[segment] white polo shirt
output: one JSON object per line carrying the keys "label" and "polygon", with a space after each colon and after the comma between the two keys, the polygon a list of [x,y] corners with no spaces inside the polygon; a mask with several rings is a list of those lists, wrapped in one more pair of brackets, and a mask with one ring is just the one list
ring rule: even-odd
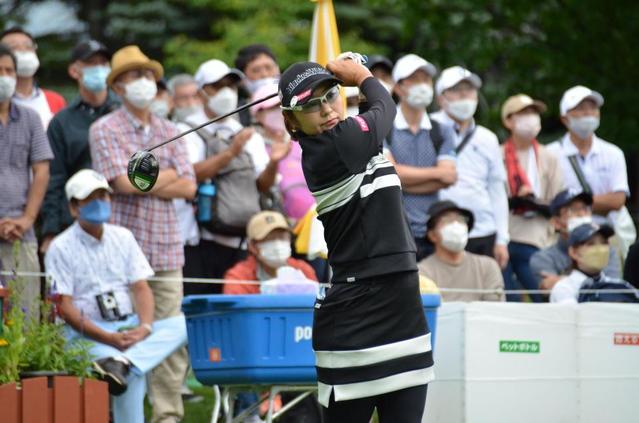
{"label": "white polo shirt", "polygon": [[573,270],[570,275],[563,278],[558,281],[551,290],[550,299],[550,303],[571,304],[576,304],[578,299],[579,291],[583,283],[588,277],[587,275],[577,270]]}
{"label": "white polo shirt", "polygon": [[431,114],[431,119],[454,129],[454,137],[455,147],[459,146],[467,132],[475,128],[474,132],[466,146],[457,157],[457,181],[454,185],[439,191],[440,199],[454,201],[458,206],[466,208],[472,211],[475,219],[473,230],[469,234],[470,238],[477,238],[497,234],[496,240],[498,244],[506,245],[509,241],[508,226],[508,201],[506,189],[506,174],[497,137],[492,131],[480,125],[474,123],[463,133],[458,132],[458,126],[455,121],[442,110]]}
{"label": "white polo shirt", "polygon": [[72,296],[74,305],[88,318],[98,321],[102,319],[95,296],[112,291],[122,314],[134,313],[129,293],[131,284],[152,277],[154,272],[130,230],[120,226],[105,223],[102,236],[99,240],[84,231],[77,221],[53,240],[45,256],[45,265],[48,275],[51,279],[55,293]]}
{"label": "white polo shirt", "polygon": [[[570,139],[568,132],[561,139],[548,145],[546,149],[558,157],[564,178],[565,187],[581,191],[582,187],[572,167],[568,158],[575,155],[585,177],[592,190],[594,195],[622,192],[629,196],[629,189],[625,157],[620,148],[593,135],[592,147],[586,156],[581,156],[577,148]],[[612,221],[614,217],[613,211],[608,217]]]}

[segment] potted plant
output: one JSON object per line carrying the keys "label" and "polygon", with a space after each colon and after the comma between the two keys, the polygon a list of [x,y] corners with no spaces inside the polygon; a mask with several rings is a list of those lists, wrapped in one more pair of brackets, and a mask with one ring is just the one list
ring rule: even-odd
{"label": "potted plant", "polygon": [[[107,423],[109,402],[108,389],[106,383],[92,379],[90,374],[91,362],[88,342],[84,341],[68,343],[63,332],[64,328],[52,319],[44,318],[40,321],[35,318],[25,320],[25,312],[21,307],[21,277],[9,281],[7,289],[9,306],[2,322],[0,334],[0,408],[3,416],[2,421],[8,423],[28,421]],[[43,301],[39,304],[42,316],[50,316],[51,303]]]}

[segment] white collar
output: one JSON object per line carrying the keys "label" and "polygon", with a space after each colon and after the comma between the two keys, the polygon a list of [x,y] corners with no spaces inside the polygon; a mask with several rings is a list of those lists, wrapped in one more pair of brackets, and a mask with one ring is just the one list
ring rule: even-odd
{"label": "white collar", "polygon": [[[409,129],[409,125],[406,120],[401,110],[401,108],[398,104],[397,109],[397,113],[395,118],[394,123],[395,128],[401,130],[405,130]],[[432,126],[430,119],[427,112],[425,111],[422,117],[420,124],[420,129],[431,130]]]}
{"label": "white collar", "polygon": [[[562,148],[567,156],[580,155],[579,150],[570,138],[570,133],[566,132],[562,138],[560,142]],[[601,140],[593,133],[592,145],[586,156],[601,154]]]}

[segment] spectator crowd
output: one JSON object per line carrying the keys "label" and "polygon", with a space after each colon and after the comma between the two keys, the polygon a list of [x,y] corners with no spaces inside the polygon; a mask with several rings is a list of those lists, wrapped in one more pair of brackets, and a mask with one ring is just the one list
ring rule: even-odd
{"label": "spectator crowd", "polygon": [[[184,414],[180,391],[188,368],[184,322],[180,311],[183,294],[258,294],[267,290],[238,281],[258,280],[272,292],[313,292],[317,286],[309,281],[329,282],[330,268],[325,257],[297,252],[299,227],[314,220],[315,200],[305,183],[300,145],[289,135],[276,97],[194,132],[155,151],[161,168],[156,185],[147,193],[136,190],[127,179],[127,162],[137,152],[277,91],[280,66],[267,45],[241,47],[232,66],[214,57],[200,65],[194,74],[165,75],[163,66],[132,44],[112,52],[97,40],[80,41],[71,52],[67,73],[77,86],[77,96],[68,105],[61,95],[42,87],[36,77],[39,66],[36,39],[19,27],[0,34],[0,136],[4,145],[0,152],[0,269],[30,272],[46,271],[61,302],[60,313],[67,325],[70,338],[83,336],[94,340],[95,370],[110,384],[115,422],[143,421],[144,375],[155,422],[179,421]],[[445,301],[520,301],[572,303],[586,301],[639,301],[631,287],[639,287],[639,249],[634,225],[625,205],[630,193],[623,150],[596,135],[605,98],[595,90],[577,84],[559,96],[560,119],[567,131],[548,146],[538,142],[545,102],[517,92],[503,102],[500,119],[509,136],[502,140],[475,120],[482,80],[468,68],[452,66],[440,71],[426,59],[410,53],[393,62],[384,56],[370,56],[367,66],[397,102],[397,115],[382,152],[395,167],[401,182],[406,215],[415,243],[420,274],[438,285]],[[37,317],[34,301],[42,294],[39,277],[24,278],[23,307]],[[359,90],[346,91],[348,116],[358,115]],[[184,277],[223,280],[227,283],[180,283]],[[283,286],[274,288],[272,281],[281,279]]]}

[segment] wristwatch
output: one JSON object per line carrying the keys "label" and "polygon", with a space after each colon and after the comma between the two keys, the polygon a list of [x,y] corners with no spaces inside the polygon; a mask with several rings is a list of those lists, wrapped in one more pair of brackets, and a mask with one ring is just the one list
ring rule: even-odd
{"label": "wristwatch", "polygon": [[147,323],[141,323],[143,324],[139,325],[147,330],[149,335],[153,332],[153,329],[151,325]]}

